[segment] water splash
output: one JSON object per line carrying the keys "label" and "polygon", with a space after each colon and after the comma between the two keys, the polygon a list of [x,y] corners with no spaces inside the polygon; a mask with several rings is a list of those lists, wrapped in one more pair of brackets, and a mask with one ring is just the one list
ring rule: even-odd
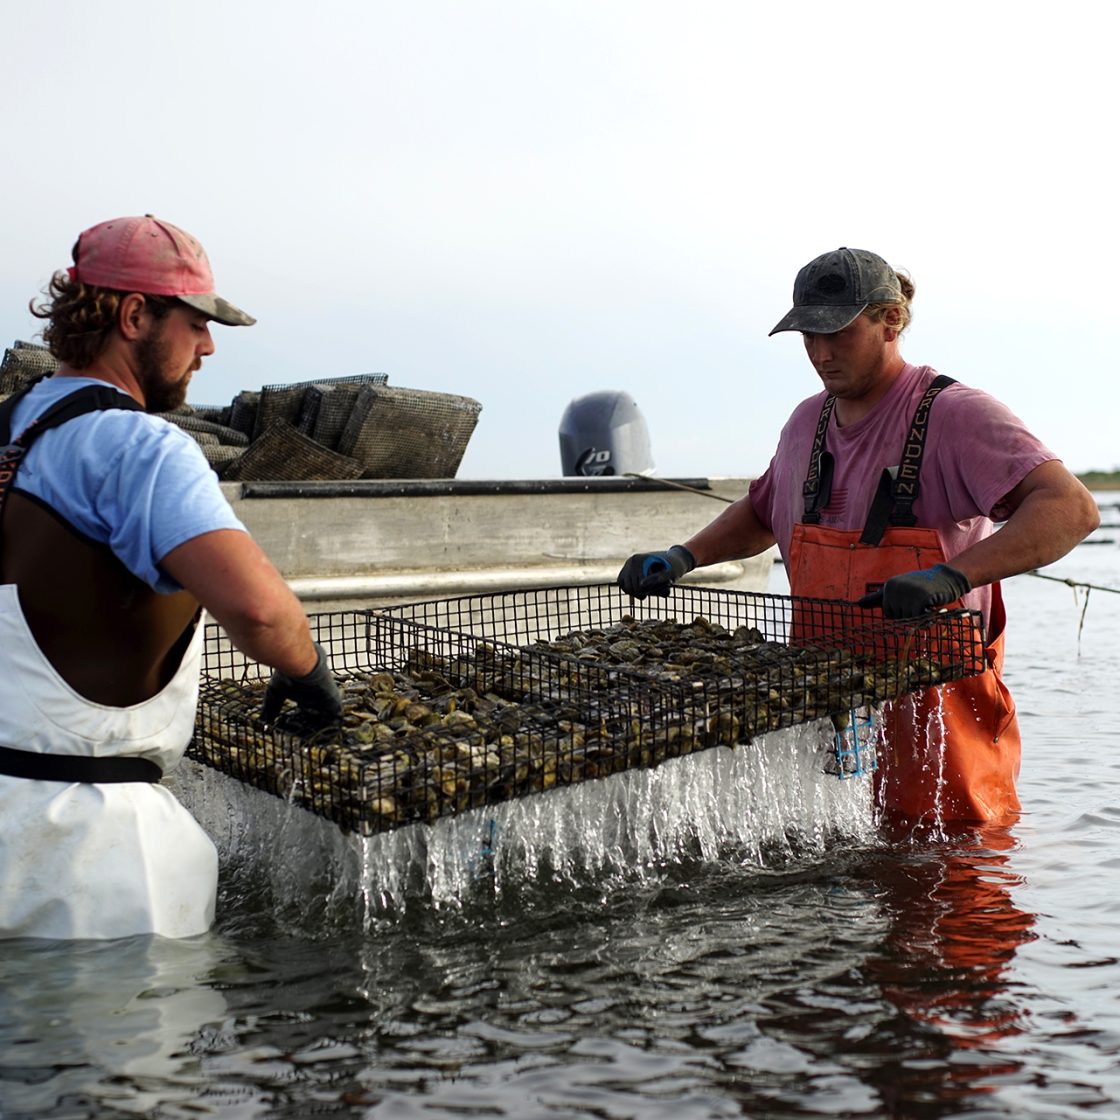
{"label": "water splash", "polygon": [[653,769],[631,771],[367,838],[344,835],[337,827],[285,801],[246,786],[210,768],[187,762],[172,777],[173,790],[213,838],[222,859],[225,899],[249,914],[267,908],[281,925],[301,930],[357,922],[364,930],[418,906],[438,911],[457,910],[478,897],[516,899],[527,886],[546,884],[576,888],[595,882],[610,887],[657,879],[669,867],[727,859],[761,867],[828,851],[832,844],[868,842],[875,834],[868,780],[841,781],[824,771],[834,741],[832,724],[823,721],[766,735],[734,749],[720,747],[666,762]]}
{"label": "water splash", "polygon": [[[930,798],[928,811],[913,827],[928,840],[935,842],[945,842],[953,835],[945,814],[949,786],[947,749],[946,744],[948,732],[943,701],[944,693],[940,687],[922,696],[923,707],[919,712],[917,697],[909,693],[893,702],[903,714],[902,724],[916,728],[915,741],[899,745],[899,749],[917,751],[921,769],[930,776]],[[892,749],[885,721],[878,721],[875,749],[880,758],[888,758]],[[973,716],[979,724],[981,718],[973,701]],[[899,775],[892,775],[887,781],[901,781]]]}

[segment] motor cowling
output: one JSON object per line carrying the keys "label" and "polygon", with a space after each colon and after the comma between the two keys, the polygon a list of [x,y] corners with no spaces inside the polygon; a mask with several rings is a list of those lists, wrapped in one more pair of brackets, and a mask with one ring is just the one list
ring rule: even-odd
{"label": "motor cowling", "polygon": [[563,474],[579,476],[609,476],[652,473],[654,467],[646,423],[633,398],[625,391],[599,391],[571,400],[560,422],[559,436]]}

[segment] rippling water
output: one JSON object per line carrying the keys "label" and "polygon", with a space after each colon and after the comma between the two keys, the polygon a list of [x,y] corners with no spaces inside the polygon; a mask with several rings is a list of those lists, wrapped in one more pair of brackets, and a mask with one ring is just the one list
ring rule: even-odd
{"label": "rippling water", "polygon": [[[894,838],[875,833],[859,784],[821,777],[811,733],[767,737],[760,751],[715,751],[608,788],[533,799],[494,817],[349,844],[274,799],[208,790],[205,805],[228,861],[218,926],[211,936],[180,943],[142,938],[113,944],[4,943],[0,955],[0,1117],[611,1117],[1053,1117],[1120,1114],[1120,814],[1115,677],[1120,658],[1120,596],[1025,576],[1008,581],[1008,674],[1024,728],[1023,817],[1012,829]],[[1045,574],[1120,589],[1120,545],[1085,544]]]}

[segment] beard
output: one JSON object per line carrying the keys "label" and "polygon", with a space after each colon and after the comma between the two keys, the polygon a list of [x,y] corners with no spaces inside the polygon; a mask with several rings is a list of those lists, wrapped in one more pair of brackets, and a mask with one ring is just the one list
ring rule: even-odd
{"label": "beard", "polygon": [[145,396],[145,410],[150,413],[174,411],[185,403],[190,376],[193,371],[193,366],[176,379],[169,355],[170,348],[164,341],[159,325],[151,334],[137,344],[138,377]]}

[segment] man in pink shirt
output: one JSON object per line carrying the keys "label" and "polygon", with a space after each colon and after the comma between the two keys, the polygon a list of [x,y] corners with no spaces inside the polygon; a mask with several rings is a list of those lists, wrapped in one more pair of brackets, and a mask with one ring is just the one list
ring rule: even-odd
{"label": "man in pink shirt", "polygon": [[876,774],[876,800],[885,813],[909,818],[974,821],[1006,820],[1020,809],[1014,786],[1021,746],[1013,702],[1000,676],[1005,618],[999,580],[1051,563],[1064,555],[1100,523],[1096,503],[1082,485],[1009,409],[987,394],[904,360],[898,340],[910,321],[914,284],[872,252],[842,248],[816,258],[797,273],[793,307],[771,332],[798,331],[824,389],[798,406],[783,429],[771,465],[743,497],[683,545],[630,557],[619,576],[619,586],[636,597],[663,593],[692,568],[755,555],[776,543],[788,571],[792,595],[857,601],[894,619],[916,617],[945,605],[979,608],[986,622],[987,672],[888,706],[884,713],[885,755]]}

